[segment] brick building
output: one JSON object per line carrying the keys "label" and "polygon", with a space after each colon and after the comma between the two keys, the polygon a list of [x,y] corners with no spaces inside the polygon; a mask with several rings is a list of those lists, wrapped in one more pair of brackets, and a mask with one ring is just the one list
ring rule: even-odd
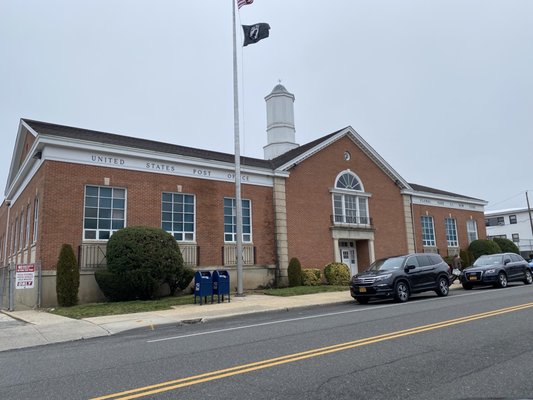
{"label": "brick building", "polygon": [[[161,227],[174,235],[180,246],[186,263],[198,269],[224,268],[234,275],[236,257],[234,155],[71,127],[21,119],[3,201],[0,207],[0,265],[38,263],[42,268],[41,305],[55,305],[55,266],[61,245],[69,242],[77,252],[81,272],[80,301],[87,302],[103,298],[94,280],[94,271],[105,266],[105,247],[110,234],[125,226],[145,225]],[[295,141],[293,106],[294,98],[282,85],[277,85],[267,97],[267,142],[264,159],[241,157],[244,289],[271,284],[286,284],[289,258],[298,257],[304,268],[321,267],[333,261],[346,262],[353,273],[365,267],[376,258],[414,251],[438,252],[443,256],[456,253],[473,239],[484,238],[484,201],[407,182],[350,126],[300,146]]]}

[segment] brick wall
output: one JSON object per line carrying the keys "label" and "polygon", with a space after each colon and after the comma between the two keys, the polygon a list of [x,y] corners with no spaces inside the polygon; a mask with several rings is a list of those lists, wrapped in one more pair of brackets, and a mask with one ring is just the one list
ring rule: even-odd
{"label": "brick wall", "polygon": [[[359,177],[366,192],[373,196],[368,199],[369,211],[375,230],[375,252],[376,258],[407,252],[407,244],[402,197],[399,189],[391,179],[347,137],[339,140],[290,169],[290,176],[286,184],[289,251],[289,258],[298,257],[304,268],[321,267],[334,260],[334,250],[331,232],[333,208],[330,190],[334,185],[337,175],[348,168]],[[349,151],[352,156],[347,162],[344,158],[344,151]],[[368,258],[368,254],[360,254],[364,257]]]}

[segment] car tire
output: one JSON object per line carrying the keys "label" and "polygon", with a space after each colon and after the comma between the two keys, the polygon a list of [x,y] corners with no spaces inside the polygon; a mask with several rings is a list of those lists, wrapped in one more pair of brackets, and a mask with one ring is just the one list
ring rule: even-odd
{"label": "car tire", "polygon": [[435,291],[438,296],[443,297],[448,295],[449,293],[449,279],[446,277],[442,276],[437,279],[437,288]]}
{"label": "car tire", "polygon": [[508,282],[506,274],[504,272],[500,272],[498,275],[498,281],[496,285],[496,286],[500,288],[504,288],[507,287]]}
{"label": "car tire", "polygon": [[368,304],[369,300],[369,298],[365,297],[355,297],[355,300],[360,304]]}
{"label": "car tire", "polygon": [[399,303],[405,302],[409,299],[410,295],[410,290],[408,284],[404,281],[400,281],[396,283],[394,291],[394,300],[397,302],[401,302]]}
{"label": "car tire", "polygon": [[471,290],[473,288],[472,284],[466,283],[462,283],[462,285],[463,289],[467,290]]}
{"label": "car tire", "polygon": [[530,270],[528,269],[526,270],[525,271],[525,275],[524,284],[528,285],[533,283],[533,276]]}

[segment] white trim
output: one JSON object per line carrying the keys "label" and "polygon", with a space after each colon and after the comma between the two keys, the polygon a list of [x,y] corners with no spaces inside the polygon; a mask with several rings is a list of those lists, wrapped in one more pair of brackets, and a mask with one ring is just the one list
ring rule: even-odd
{"label": "white trim", "polygon": [[442,195],[421,193],[412,191],[402,191],[401,194],[410,195],[411,197],[411,203],[415,205],[424,205],[428,206],[449,208],[483,212],[484,211],[484,207],[487,203],[483,201]]}

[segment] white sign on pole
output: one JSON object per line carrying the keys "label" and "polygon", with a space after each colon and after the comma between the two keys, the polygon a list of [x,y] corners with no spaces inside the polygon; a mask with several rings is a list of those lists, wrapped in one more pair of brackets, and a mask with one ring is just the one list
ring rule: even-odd
{"label": "white sign on pole", "polygon": [[16,286],[15,284],[16,289],[29,289],[34,288],[35,278],[35,264],[20,264],[16,266]]}

